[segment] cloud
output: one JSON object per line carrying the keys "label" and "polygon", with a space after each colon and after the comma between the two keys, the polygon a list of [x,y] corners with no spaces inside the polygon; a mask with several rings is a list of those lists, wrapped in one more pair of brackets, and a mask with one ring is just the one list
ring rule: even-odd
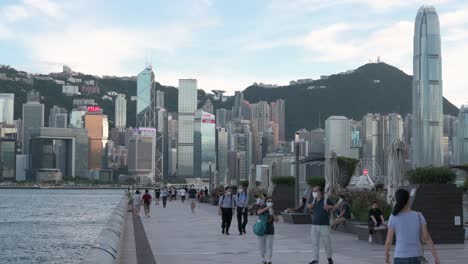
{"label": "cloud", "polygon": [[8,22],[12,23],[28,19],[36,15],[44,15],[50,17],[58,18],[62,16],[62,11],[59,5],[53,1],[49,0],[24,0],[18,4],[14,4],[5,6],[4,8],[0,9],[0,14],[2,14]]}
{"label": "cloud", "polygon": [[1,23],[0,26],[0,39],[5,39],[10,37],[11,36],[11,32],[7,27],[2,25]]}
{"label": "cloud", "polygon": [[61,7],[56,2],[49,0],[24,0],[24,5],[30,7],[31,9],[35,9],[39,11],[43,14],[47,15],[51,17],[61,17],[62,11]]}
{"label": "cloud", "polygon": [[28,18],[30,15],[29,11],[27,9],[24,5],[11,5],[4,7],[1,11],[2,14],[3,12],[3,17],[5,17],[6,21],[10,22],[14,22]]}

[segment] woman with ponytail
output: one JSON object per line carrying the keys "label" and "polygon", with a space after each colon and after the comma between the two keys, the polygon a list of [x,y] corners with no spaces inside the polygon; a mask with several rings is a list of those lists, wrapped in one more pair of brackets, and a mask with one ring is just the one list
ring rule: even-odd
{"label": "woman with ponytail", "polygon": [[385,260],[387,264],[390,264],[390,250],[393,243],[393,238],[396,234],[396,245],[394,255],[394,264],[420,264],[425,263],[422,248],[421,241],[427,243],[432,253],[436,264],[440,264],[440,260],[430,235],[429,234],[424,216],[420,213],[411,210],[409,201],[410,195],[408,191],[404,189],[399,189],[395,194],[396,203],[388,224],[388,232],[385,247]]}

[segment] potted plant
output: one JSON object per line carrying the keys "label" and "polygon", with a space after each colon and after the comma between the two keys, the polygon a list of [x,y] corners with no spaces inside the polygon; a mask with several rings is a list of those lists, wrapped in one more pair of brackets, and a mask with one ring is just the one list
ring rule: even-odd
{"label": "potted plant", "polygon": [[291,176],[277,176],[272,178],[272,181],[275,186],[272,195],[275,201],[274,206],[274,211],[278,212],[282,211],[288,208],[295,208],[295,177]]}
{"label": "potted plant", "polygon": [[410,199],[413,210],[422,212],[427,221],[429,230],[435,243],[464,243],[465,232],[463,228],[463,191],[454,184],[456,177],[455,173],[451,169],[444,167],[423,167],[407,171],[406,179],[410,182],[409,189],[411,195]]}

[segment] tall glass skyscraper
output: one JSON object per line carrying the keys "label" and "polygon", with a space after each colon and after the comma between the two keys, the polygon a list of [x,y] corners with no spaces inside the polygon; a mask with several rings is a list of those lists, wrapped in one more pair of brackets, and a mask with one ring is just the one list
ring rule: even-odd
{"label": "tall glass skyscraper", "polygon": [[[118,94],[115,100],[115,127],[125,128],[126,126],[127,105],[127,102],[124,94]],[[138,100],[137,103],[138,105]]]}
{"label": "tall glass skyscraper", "polygon": [[153,116],[152,101],[154,85],[155,80],[155,76],[151,66],[147,66],[143,71],[138,74],[137,79],[137,106],[136,127],[154,127]]}
{"label": "tall glass skyscraper", "polygon": [[14,124],[14,94],[8,93],[0,93],[0,123],[8,124],[10,125]]}
{"label": "tall glass skyscraper", "polygon": [[440,28],[438,16],[434,7],[430,6],[422,6],[419,10],[415,20],[414,43],[413,72],[413,138],[412,142],[413,154],[413,167],[432,166],[442,166],[443,162],[442,155],[443,111],[442,82],[441,55],[441,47]]}
{"label": "tall glass skyscraper", "polygon": [[456,162],[459,164],[464,164],[468,163],[468,104],[467,106],[466,104],[461,107],[458,118],[458,131],[457,135],[458,143],[457,141],[458,155],[455,156],[457,156],[459,160]]}
{"label": "tall glass skyscraper", "polygon": [[179,79],[178,100],[178,129],[177,160],[177,177],[185,178],[194,176],[194,123],[194,117],[197,106],[197,79]]}

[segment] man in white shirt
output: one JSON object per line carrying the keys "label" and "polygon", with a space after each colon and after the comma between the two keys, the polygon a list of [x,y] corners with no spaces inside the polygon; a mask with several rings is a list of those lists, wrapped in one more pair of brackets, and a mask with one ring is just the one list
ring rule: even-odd
{"label": "man in white shirt", "polygon": [[182,203],[184,203],[186,196],[186,192],[184,188],[180,189],[179,191],[181,198]]}

